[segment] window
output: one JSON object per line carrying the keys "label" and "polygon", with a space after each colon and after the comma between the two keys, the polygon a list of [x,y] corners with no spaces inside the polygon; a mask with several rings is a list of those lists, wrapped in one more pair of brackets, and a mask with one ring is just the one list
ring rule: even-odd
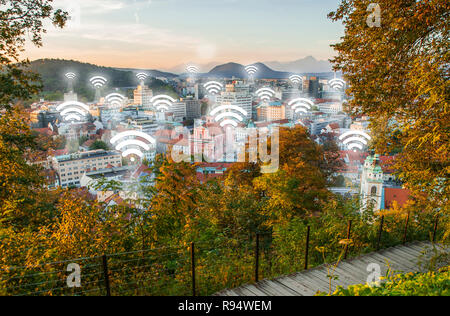
{"label": "window", "polygon": [[371,189],[371,195],[374,196],[377,194],[377,189],[374,185]]}

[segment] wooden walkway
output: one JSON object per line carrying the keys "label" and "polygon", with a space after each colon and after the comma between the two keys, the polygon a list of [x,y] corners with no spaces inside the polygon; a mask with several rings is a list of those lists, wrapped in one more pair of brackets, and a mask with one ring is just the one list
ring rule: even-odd
{"label": "wooden walkway", "polygon": [[[332,281],[332,289],[335,290],[338,285],[345,287],[358,284],[366,284],[368,278],[371,273],[367,271],[370,264],[378,264],[381,269],[381,276],[385,276],[388,269],[396,273],[402,272],[406,273],[411,272],[419,272],[424,271],[423,263],[433,255],[433,247],[431,243],[427,242],[415,242],[403,246],[399,246],[366,255],[353,259],[341,262],[336,270],[334,275],[339,279]],[[271,280],[265,280],[253,285],[247,285],[231,290],[225,290],[215,295],[219,296],[313,296],[319,291],[329,293],[329,278],[327,278],[328,273],[325,266],[321,266],[316,268]],[[444,250],[448,252],[448,247]]]}

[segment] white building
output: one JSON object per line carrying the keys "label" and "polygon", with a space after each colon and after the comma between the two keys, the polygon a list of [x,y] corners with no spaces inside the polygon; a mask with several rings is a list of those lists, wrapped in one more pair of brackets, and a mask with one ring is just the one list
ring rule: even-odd
{"label": "white building", "polygon": [[174,115],[173,119],[174,119],[175,122],[183,122],[187,117],[187,111],[186,102],[176,102],[171,106],[171,110],[170,110]]}
{"label": "white building", "polygon": [[328,103],[324,103],[318,104],[320,111],[329,114],[338,114],[339,112],[343,112],[343,106],[342,102],[326,102]]}
{"label": "white building", "polygon": [[151,100],[153,97],[153,91],[147,86],[143,85],[139,85],[134,91],[134,104],[140,106],[150,106],[151,104]]}
{"label": "white building", "polygon": [[216,106],[229,105],[235,105],[240,107],[246,111],[247,113],[246,119],[248,120],[252,119],[252,108],[253,96],[245,89],[240,90],[236,90],[234,85],[227,85],[226,91],[217,96],[216,100],[217,104]]}
{"label": "white building", "polygon": [[115,151],[95,150],[96,151],[80,152],[75,154],[59,156],[53,158],[52,164],[59,177],[61,187],[65,188],[70,186],[79,187],[80,185],[80,180],[84,173],[88,171],[94,171],[100,169],[105,169],[109,166],[116,167],[122,167],[122,158],[120,153]]}

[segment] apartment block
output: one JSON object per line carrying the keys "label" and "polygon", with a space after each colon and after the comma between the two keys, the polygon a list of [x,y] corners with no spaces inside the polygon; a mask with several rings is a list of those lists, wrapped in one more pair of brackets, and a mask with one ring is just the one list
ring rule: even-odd
{"label": "apartment block", "polygon": [[56,171],[59,177],[61,187],[65,188],[73,186],[78,188],[80,185],[80,180],[85,172],[96,170],[105,169],[108,167],[122,167],[122,158],[120,153],[115,151],[95,150],[96,151],[80,152],[75,154],[65,155],[54,157],[52,162],[54,170]]}

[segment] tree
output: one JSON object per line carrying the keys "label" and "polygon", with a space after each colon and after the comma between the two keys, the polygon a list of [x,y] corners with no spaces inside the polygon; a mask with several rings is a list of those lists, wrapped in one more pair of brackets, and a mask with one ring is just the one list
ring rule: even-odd
{"label": "tree", "polygon": [[330,13],[329,17],[335,21],[342,21],[345,26],[345,35],[340,43],[333,45],[338,54],[333,60],[336,70],[342,70],[349,87],[348,92],[352,97],[349,102],[352,112],[357,115],[365,114],[371,117],[370,128],[374,137],[373,145],[379,154],[388,154],[395,151],[400,152],[395,162],[400,177],[416,195],[426,193],[427,206],[435,209],[448,207],[450,190],[449,175],[450,168],[449,153],[450,146],[449,135],[450,126],[449,103],[450,98],[449,73],[450,54],[448,49],[449,45],[449,25],[450,5],[449,1],[433,0],[381,0],[377,1],[381,9],[381,27],[370,27],[371,23],[366,23],[370,13],[366,11],[370,1],[344,0],[335,12]]}
{"label": "tree", "polygon": [[311,139],[309,133],[302,127],[298,126],[294,128],[284,128],[280,129],[279,149],[280,151],[280,163],[279,170],[275,173],[265,174],[259,177],[254,180],[255,189],[259,192],[265,202],[264,208],[268,212],[268,216],[274,221],[288,221],[292,218],[298,216],[307,216],[321,211],[321,203],[325,200],[329,193],[326,187],[327,183],[328,168],[323,149]]}
{"label": "tree", "polygon": [[164,241],[168,243],[172,241],[178,242],[175,236],[180,236],[186,227],[194,217],[197,211],[197,204],[200,183],[197,178],[195,167],[189,163],[176,163],[172,161],[170,155],[165,156],[158,155],[151,170],[155,174],[154,187],[153,194],[150,207],[148,210],[152,215],[153,226],[154,230],[153,240],[160,242]]}
{"label": "tree", "polygon": [[17,1],[5,0],[1,0],[2,10],[0,13],[0,84],[2,88],[0,91],[0,106],[7,109],[11,109],[12,104],[18,99],[25,100],[38,92],[41,86],[38,80],[38,76],[25,69],[29,61],[20,60],[20,54],[23,50],[27,39],[37,46],[42,46],[42,33],[45,33],[44,24],[45,20],[50,20],[53,24],[59,27],[63,27],[67,19],[67,13],[60,10],[54,10],[51,5],[52,1],[50,0],[37,1],[33,0],[21,0]]}
{"label": "tree", "polygon": [[96,140],[90,147],[89,149],[92,150],[99,150],[97,149],[109,150],[109,146],[104,142],[100,140]]}
{"label": "tree", "polygon": [[17,111],[5,114],[0,119],[0,199],[2,202],[0,206],[0,228],[10,226],[21,228],[33,222],[40,215],[33,212],[33,207],[35,207],[37,202],[37,192],[40,191],[44,184],[44,180],[40,175],[40,169],[38,166],[29,164],[25,158],[30,151],[35,151],[37,144],[34,137],[25,122]]}

